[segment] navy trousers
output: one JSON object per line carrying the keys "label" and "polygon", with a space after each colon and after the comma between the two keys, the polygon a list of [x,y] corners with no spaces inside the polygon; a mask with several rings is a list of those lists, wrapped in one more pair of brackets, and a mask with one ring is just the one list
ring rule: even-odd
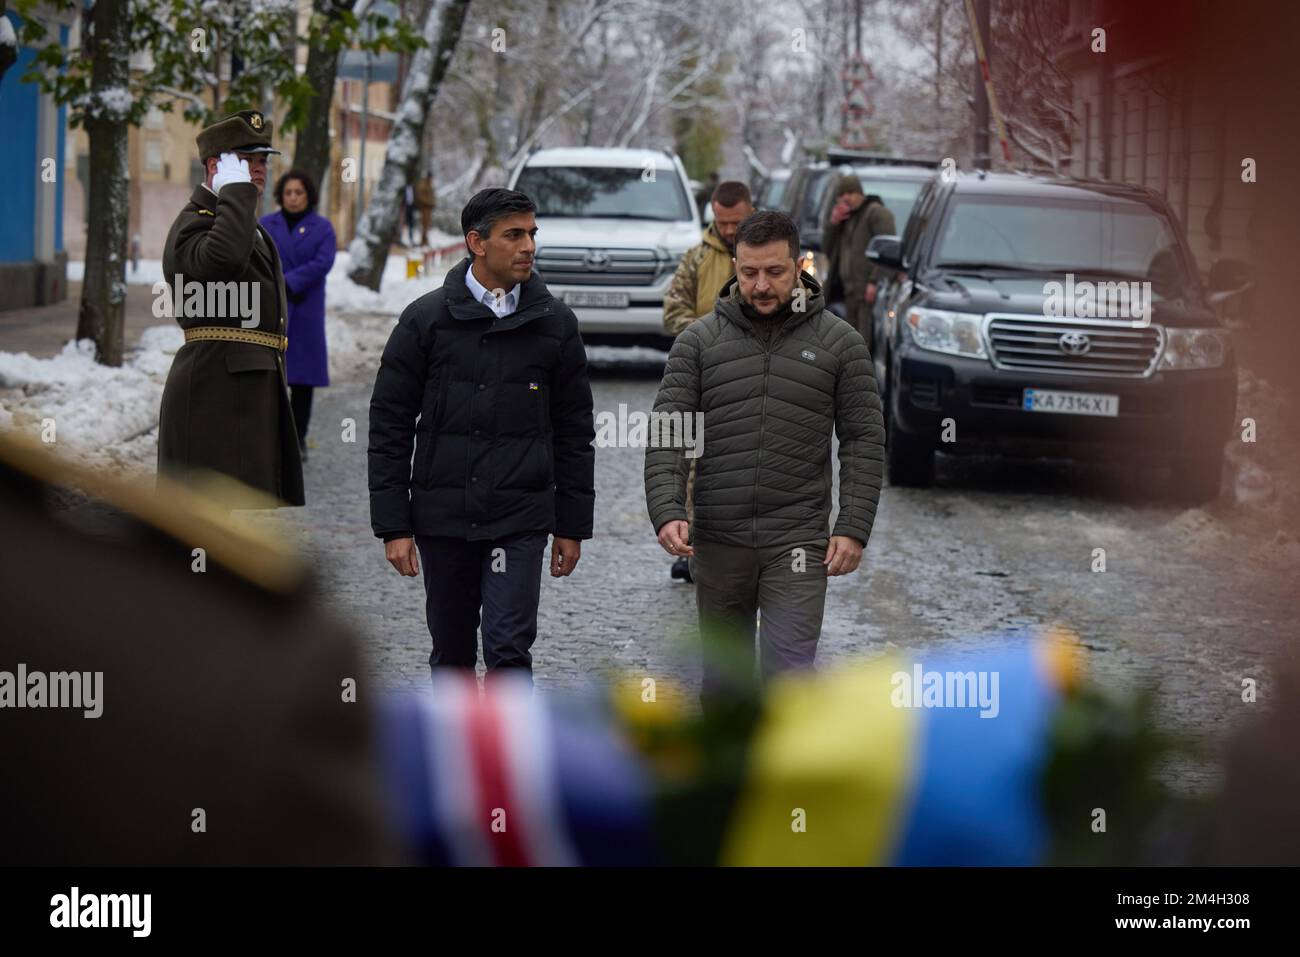
{"label": "navy trousers", "polygon": [[430,670],[445,666],[473,670],[477,665],[478,635],[481,620],[484,661],[489,673],[501,669],[517,669],[531,677],[531,647],[536,637],[542,561],[549,534],[545,531],[519,533],[492,541],[469,541],[449,537],[416,536],[426,593],[426,618],[433,645],[429,658]]}

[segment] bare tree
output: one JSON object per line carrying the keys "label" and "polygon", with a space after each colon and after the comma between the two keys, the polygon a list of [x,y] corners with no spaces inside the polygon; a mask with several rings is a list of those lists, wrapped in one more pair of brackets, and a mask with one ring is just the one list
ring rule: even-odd
{"label": "bare tree", "polygon": [[413,56],[410,69],[403,84],[399,109],[391,130],[383,167],[349,249],[351,264],[348,275],[356,283],[378,290],[390,246],[399,228],[402,192],[414,177],[431,109],[459,40],[470,0],[434,0],[427,12],[422,35],[426,44]]}

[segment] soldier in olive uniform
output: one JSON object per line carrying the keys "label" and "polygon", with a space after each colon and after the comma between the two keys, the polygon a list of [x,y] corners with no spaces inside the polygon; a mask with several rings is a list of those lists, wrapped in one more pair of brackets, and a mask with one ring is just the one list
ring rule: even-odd
{"label": "soldier in olive uniform", "polygon": [[198,186],[170,230],[163,255],[164,278],[172,287],[177,320],[185,330],[186,342],[177,354],[166,382],[160,409],[158,471],[180,477],[199,469],[226,474],[263,495],[237,503],[252,506],[273,500],[290,505],[304,505],[302,466],[285,377],[286,292],[276,245],[257,223],[258,201],[265,185],[267,154],[280,152],[271,147],[271,120],[252,110],[239,112],[201,131],[196,140],[206,169],[206,181]]}

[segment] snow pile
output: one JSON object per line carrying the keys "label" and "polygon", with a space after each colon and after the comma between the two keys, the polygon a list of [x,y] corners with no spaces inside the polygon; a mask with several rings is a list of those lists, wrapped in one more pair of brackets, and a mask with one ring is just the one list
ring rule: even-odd
{"label": "snow pile", "polygon": [[447,271],[459,261],[459,256],[445,256],[437,270],[430,269],[425,276],[407,280],[407,259],[400,255],[390,255],[386,263],[380,289],[376,292],[355,283],[346,275],[352,263],[348,253],[340,252],[326,281],[326,305],[329,312],[358,315],[379,315],[396,317],[415,299],[441,286]]}
{"label": "snow pile", "polygon": [[359,379],[372,381],[378,369],[382,351],[396,322],[396,317],[382,315],[366,316],[346,316],[335,314],[332,310],[327,313],[326,332],[331,382]]}
{"label": "snow pile", "polygon": [[[151,259],[141,259],[138,263],[138,269],[133,269],[130,260],[126,261],[125,280],[128,285],[142,284],[151,286],[155,283],[163,280],[163,269],[161,260]],[[68,283],[84,281],[84,261],[76,261],[70,260],[67,264],[67,279]]]}
{"label": "snow pile", "polygon": [[93,343],[88,340],[68,343],[60,354],[50,359],[37,359],[25,353],[0,353],[0,429],[22,433],[55,446],[59,452],[90,467],[122,472],[152,471],[156,454],[156,426],[161,393],[174,354],[184,342],[181,330],[175,326],[159,326],[143,331],[139,345],[128,353],[122,367],[113,368],[95,363]]}

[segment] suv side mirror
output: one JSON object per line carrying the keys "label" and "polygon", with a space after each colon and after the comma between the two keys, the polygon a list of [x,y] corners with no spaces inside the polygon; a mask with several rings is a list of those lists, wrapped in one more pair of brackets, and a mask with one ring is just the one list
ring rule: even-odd
{"label": "suv side mirror", "polygon": [[878,235],[871,239],[866,251],[867,258],[884,267],[895,270],[903,270],[900,236],[895,235]]}

